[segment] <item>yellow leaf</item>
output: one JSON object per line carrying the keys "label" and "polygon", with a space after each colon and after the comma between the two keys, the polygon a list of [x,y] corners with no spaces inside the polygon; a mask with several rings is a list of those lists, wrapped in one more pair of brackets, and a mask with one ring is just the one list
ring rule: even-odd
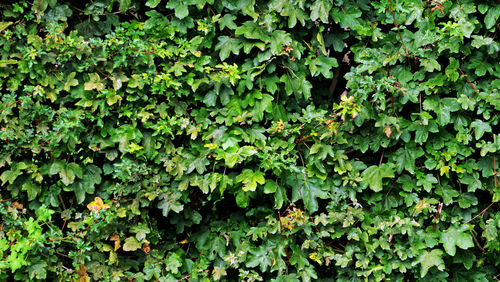
{"label": "yellow leaf", "polygon": [[440,173],[441,177],[443,174],[447,174],[446,175],[449,179],[449,173],[450,167],[448,166],[443,166],[442,168],[441,166]]}
{"label": "yellow leaf", "polygon": [[103,200],[99,197],[95,197],[94,201],[88,204],[87,207],[90,210],[94,213],[96,213],[98,212],[102,209],[109,209],[110,207],[109,205],[105,204],[104,204]]}
{"label": "yellow leaf", "polygon": [[120,238],[118,234],[113,234],[110,238],[111,241],[114,241],[114,251],[118,250],[120,247]]}

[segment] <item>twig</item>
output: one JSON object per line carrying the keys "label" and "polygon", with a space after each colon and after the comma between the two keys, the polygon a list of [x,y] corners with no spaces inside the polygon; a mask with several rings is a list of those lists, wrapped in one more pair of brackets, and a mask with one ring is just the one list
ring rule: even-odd
{"label": "twig", "polygon": [[494,187],[496,190],[497,186],[497,178],[496,163],[495,155],[493,155],[493,163],[494,169],[493,167],[494,171]]}
{"label": "twig", "polygon": [[337,67],[336,71],[335,69],[334,77],[330,85],[329,90],[330,95],[332,95],[335,91],[338,81],[338,79],[340,75],[340,67]]}
{"label": "twig", "polygon": [[464,223],[467,224],[476,218],[481,215],[482,217],[486,211],[492,206],[496,203],[494,202],[492,203],[487,207],[475,216],[467,221],[467,222]]}
{"label": "twig", "polygon": [[396,28],[398,33],[404,50],[407,57],[411,57],[411,56],[408,52],[405,45],[400,31],[399,28],[398,24],[397,24],[395,16],[392,8],[391,1],[389,0],[389,10],[391,13],[393,18],[394,24]]}
{"label": "twig", "polygon": [[383,151],[381,157],[380,156],[379,167],[382,163],[385,151]]}
{"label": "twig", "polygon": [[[279,221],[280,227],[281,239],[284,244],[286,243],[284,241],[283,230],[281,218],[281,215],[279,211],[278,210]],[[290,259],[290,258],[287,247],[286,246],[285,244],[285,253],[287,257],[287,261],[286,262],[287,266],[288,266]]]}
{"label": "twig", "polygon": [[64,210],[66,210],[66,207],[61,195],[62,194],[58,194],[59,199],[61,202]]}
{"label": "twig", "polygon": [[471,234],[473,239],[477,246],[481,251],[484,255],[486,252],[481,246],[477,240],[477,239],[474,235],[471,230],[469,230],[470,234]]}
{"label": "twig", "polygon": [[466,78],[467,81],[475,91],[479,93],[480,92],[470,80],[466,74],[459,68],[458,69],[462,75]]}

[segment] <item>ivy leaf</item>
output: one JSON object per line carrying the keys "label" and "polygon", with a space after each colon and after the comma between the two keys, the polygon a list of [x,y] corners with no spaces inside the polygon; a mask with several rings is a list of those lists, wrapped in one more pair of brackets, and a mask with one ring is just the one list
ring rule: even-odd
{"label": "ivy leaf", "polygon": [[158,208],[162,209],[162,213],[164,217],[167,217],[169,212],[171,210],[177,213],[178,213],[184,209],[183,204],[182,204],[178,201],[181,196],[181,193],[177,192],[168,192],[160,194],[159,197],[161,200],[158,205]]}
{"label": "ivy leaf", "polygon": [[270,49],[272,54],[274,55],[278,55],[282,54],[283,50],[283,46],[291,45],[292,39],[290,35],[290,34],[284,31],[280,30],[277,30],[272,32],[270,40]]}
{"label": "ivy leaf", "polygon": [[421,256],[420,256],[416,262],[412,263],[412,265],[415,265],[419,263],[421,264],[421,278],[425,277],[428,271],[431,267],[435,266],[439,269],[438,270],[442,271],[445,269],[445,265],[443,259],[442,260],[443,251],[439,249],[435,249],[429,252],[425,251],[424,252]]}
{"label": "ivy leaf", "polygon": [[155,8],[161,1],[162,0],[148,0],[145,5],[151,8]]}
{"label": "ivy leaf", "polygon": [[438,62],[437,60],[430,58],[428,59],[421,59],[420,63],[428,72],[432,72],[435,70],[441,71],[441,66]]}
{"label": "ivy leaf", "polygon": [[222,276],[226,276],[227,275],[226,270],[224,267],[219,267],[215,266],[212,272],[212,276],[214,280],[215,281],[216,281],[220,280]]}
{"label": "ivy leaf", "polygon": [[438,182],[438,180],[431,174],[426,174],[425,177],[418,179],[417,184],[419,186],[423,186],[425,191],[430,192],[432,188],[433,184],[439,183]]}
{"label": "ivy leaf", "polygon": [[460,104],[459,104],[457,99],[453,98],[440,98],[436,96],[426,99],[423,103],[423,107],[426,111],[431,110],[435,112],[437,116],[437,120],[440,125],[447,125],[450,121],[450,112],[454,112],[460,110],[461,108]]}
{"label": "ivy leaf", "polygon": [[287,179],[287,184],[293,188],[292,193],[292,201],[294,202],[300,199],[303,199],[304,205],[311,214],[318,210],[318,203],[317,198],[324,199],[328,198],[329,194],[323,190],[324,181],[318,178],[314,177],[307,177],[304,173],[300,173],[297,175],[290,175]]}
{"label": "ivy leaf", "polygon": [[[73,162],[74,163],[69,163],[63,168],[59,170],[59,176],[61,177],[61,181],[67,186],[73,183],[77,175],[79,179],[83,177],[83,172],[80,166],[77,164]],[[54,166],[55,162],[53,165]]]}
{"label": "ivy leaf", "polygon": [[270,41],[270,37],[267,31],[256,23],[252,21],[245,21],[241,26],[237,27],[235,31],[235,35],[244,35],[245,38],[250,39],[257,39],[267,43],[268,42]]}
{"label": "ivy leaf", "polygon": [[75,79],[76,73],[77,72],[71,72],[68,76],[65,83],[64,88],[64,90],[69,92],[70,88],[73,86],[77,86],[79,83],[77,79]]}
{"label": "ivy leaf", "polygon": [[98,74],[96,73],[91,73],[93,74],[89,74],[89,81],[88,81],[84,83],[84,89],[87,90],[92,90],[94,89],[99,91],[100,90],[104,89],[105,86],[104,85],[101,81],[101,80]]}
{"label": "ivy leaf", "polygon": [[500,5],[497,4],[489,9],[484,19],[485,23],[487,29],[492,29],[490,28],[494,27],[497,22],[499,17],[500,17]]}
{"label": "ivy leaf", "polygon": [[476,140],[478,140],[487,132],[492,132],[492,129],[489,123],[485,122],[484,122],[481,120],[475,120],[475,121],[471,123],[471,127],[474,128],[475,132],[475,136]]}
{"label": "ivy leaf", "polygon": [[61,181],[67,186],[73,183],[75,179],[75,173],[70,168],[66,167],[58,173],[61,178]]}
{"label": "ivy leaf", "polygon": [[222,61],[229,57],[231,53],[236,54],[234,55],[239,55],[239,52],[242,46],[240,40],[236,38],[232,38],[228,36],[222,36],[218,37],[218,42],[215,47],[215,50],[220,50],[219,52],[219,56]]}
{"label": "ivy leaf", "polygon": [[237,28],[237,26],[234,22],[234,21],[236,18],[237,17],[231,14],[225,14],[219,21],[220,30],[222,30],[226,27],[233,30]]}
{"label": "ivy leaf", "polygon": [[397,173],[400,174],[405,168],[409,173],[414,174],[415,170],[415,160],[423,155],[424,151],[419,147],[417,148],[413,142],[411,145],[408,145],[403,148],[398,149],[394,156],[396,163]]}
{"label": "ivy leaf", "polygon": [[119,0],[120,6],[119,4],[119,8],[122,13],[126,12],[129,8],[131,4],[131,0]]}
{"label": "ivy leaf", "polygon": [[270,113],[272,108],[272,102],[275,98],[267,94],[263,94],[261,99],[255,102],[255,106],[252,112],[255,121],[259,122],[259,121],[263,120],[264,116],[264,112],[266,112]]}
{"label": "ivy leaf", "polygon": [[311,10],[310,17],[312,21],[317,21],[315,20],[319,19],[324,23],[328,23],[328,18],[329,12],[332,6],[332,2],[327,0],[317,0],[311,5],[310,10]]}
{"label": "ivy leaf", "polygon": [[189,14],[188,3],[189,5],[191,1],[171,0],[172,1],[168,1],[166,7],[170,9],[174,9],[175,13],[175,16],[180,19],[182,19],[188,16]]}
{"label": "ivy leaf", "polygon": [[25,191],[27,191],[29,201],[32,201],[37,198],[36,197],[41,191],[41,186],[37,184],[30,181],[26,181],[22,186],[22,190]]}
{"label": "ivy leaf", "polygon": [[177,274],[179,271],[179,269],[182,265],[182,260],[180,256],[176,253],[169,253],[167,257],[166,264],[166,269],[167,271],[172,273],[173,274]]}
{"label": "ivy leaf", "polygon": [[456,59],[452,57],[449,60],[450,62],[448,66],[445,70],[445,73],[449,80],[453,82],[457,80],[459,77],[458,69],[459,67],[459,61]]}
{"label": "ivy leaf", "polygon": [[114,90],[119,90],[122,86],[124,82],[126,82],[130,79],[122,73],[116,75],[111,77],[112,82]]}
{"label": "ivy leaf", "polygon": [[19,172],[11,170],[6,170],[1,174],[0,178],[2,181],[2,185],[8,182],[12,185],[19,174]]}
{"label": "ivy leaf", "polygon": [[375,165],[371,166],[364,170],[361,176],[363,178],[363,182],[369,185],[369,186],[373,191],[378,192],[383,189],[383,184],[382,182],[383,178],[394,178],[394,170],[392,165],[388,164],[382,164],[380,167]]}
{"label": "ivy leaf", "polygon": [[454,226],[450,227],[447,231],[441,233],[440,242],[442,243],[445,250],[450,256],[455,256],[456,250],[456,245],[462,249],[466,249],[474,247],[474,245],[471,234],[464,232],[469,228],[465,225],[458,228]]}
{"label": "ivy leaf", "polygon": [[136,237],[138,241],[141,241],[146,238],[146,235],[150,233],[150,230],[146,223],[140,223],[140,224],[133,226],[130,230],[131,233],[136,233]]}
{"label": "ivy leaf", "polygon": [[249,191],[255,191],[257,186],[257,184],[259,184],[263,185],[265,182],[264,173],[260,171],[254,171],[250,169],[244,169],[242,173],[236,177],[236,182],[239,183],[243,183],[243,187],[242,190],[246,192]]}
{"label": "ivy leaf", "polygon": [[267,268],[271,266],[272,266],[272,264],[271,257],[269,256],[267,247],[264,245],[262,245],[257,248],[258,247],[254,247],[250,249],[250,253],[248,256],[246,264],[247,267],[251,268],[259,266],[262,272],[266,272]]}
{"label": "ivy leaf", "polygon": [[141,248],[142,244],[133,236],[132,236],[125,239],[125,243],[123,245],[123,250],[126,251],[135,251]]}

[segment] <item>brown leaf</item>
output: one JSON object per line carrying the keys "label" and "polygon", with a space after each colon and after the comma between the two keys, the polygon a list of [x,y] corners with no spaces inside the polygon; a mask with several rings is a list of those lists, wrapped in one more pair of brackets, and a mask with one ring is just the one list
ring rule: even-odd
{"label": "brown leaf", "polygon": [[391,127],[390,126],[386,126],[384,129],[384,132],[389,139],[392,133]]}
{"label": "brown leaf", "polygon": [[143,248],[143,250],[146,254],[150,252],[150,248],[149,244],[144,244],[142,248]]}

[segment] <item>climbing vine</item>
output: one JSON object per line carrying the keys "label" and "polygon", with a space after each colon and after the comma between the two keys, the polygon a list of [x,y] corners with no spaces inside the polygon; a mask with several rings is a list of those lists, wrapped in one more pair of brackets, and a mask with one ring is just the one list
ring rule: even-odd
{"label": "climbing vine", "polygon": [[414,280],[495,281],[499,278],[500,227],[498,169],[500,145],[500,73],[498,37],[500,6],[497,1],[405,0],[358,1],[296,0],[169,0],[96,0],[92,1],[22,0],[0,6],[0,279],[31,280],[201,281],[234,280],[249,281]]}

